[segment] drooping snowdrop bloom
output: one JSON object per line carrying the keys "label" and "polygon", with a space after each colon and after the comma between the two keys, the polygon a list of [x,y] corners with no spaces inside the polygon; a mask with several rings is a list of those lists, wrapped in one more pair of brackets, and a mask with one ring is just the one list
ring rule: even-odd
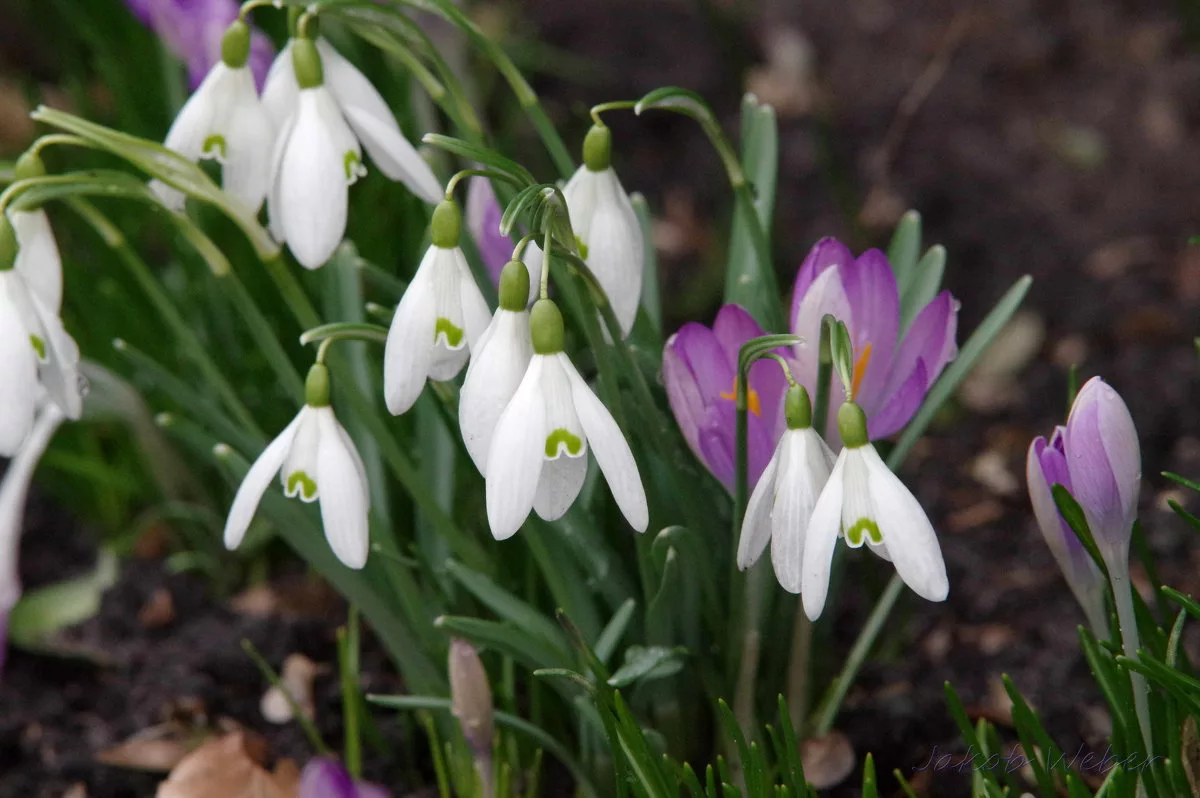
{"label": "drooping snowdrop bloom", "polygon": [[[472,176],[468,183],[466,210],[466,224],[494,285],[499,285],[503,268],[509,261],[513,248],[511,239],[500,232],[500,228],[503,212],[489,180],[482,176]],[[523,261],[529,273],[529,294],[527,305],[536,300],[540,280],[543,257],[542,251],[536,242],[530,242],[524,252]]]}
{"label": "drooping snowdrop bloom", "polygon": [[[693,453],[728,490],[734,490],[736,441],[736,372],[740,349],[748,341],[765,333],[742,307],[730,304],[720,309],[711,329],[695,322],[687,323],[666,342],[663,359],[663,379],[670,405],[677,422]],[[783,407],[787,385],[781,370],[772,362],[763,359],[751,366],[748,378],[748,484],[753,489],[769,462],[785,426]],[[780,348],[775,352],[783,357],[791,353]]]}
{"label": "drooping snowdrop bloom", "polygon": [[[239,15],[241,4],[235,0],[126,0],[126,4],[137,18],[156,33],[169,50],[185,62],[191,88],[195,90],[221,56],[222,38],[227,28]],[[262,84],[274,55],[274,48],[267,36],[260,31],[254,30],[251,38],[250,53],[250,66],[258,84]]]}
{"label": "drooping snowdrop bloom", "polygon": [[802,584],[801,569],[805,538],[817,500],[829,477],[835,457],[819,434],[813,429],[811,404],[806,390],[799,385],[790,387],[785,398],[787,429],[782,435],[774,453],[751,495],[744,516],[737,555],[738,567],[743,570],[756,562],[770,541],[772,562],[779,584],[790,593],[800,593]]}
{"label": "drooping snowdrop bloom", "polygon": [[633,326],[640,301],[644,269],[644,243],[641,228],[628,196],[611,166],[611,131],[603,125],[594,125],[586,136],[583,150],[584,162],[563,189],[574,231],[579,241],[581,253],[607,295],[624,335],[628,335]]}
{"label": "drooping snowdrop bloom", "polygon": [[1031,443],[1027,458],[1027,482],[1031,501],[1039,528],[1052,554],[1063,573],[1068,585],[1083,609],[1090,626],[1098,636],[1104,636],[1107,626],[1104,604],[1105,580],[1102,573],[1077,537],[1060,514],[1052,494],[1052,485],[1059,484],[1072,493],[1072,485],[1064,442],[1066,427],[1057,426],[1048,442],[1041,435]]}
{"label": "drooping snowdrop bloom", "polygon": [[[61,259],[54,234],[47,215],[43,209],[9,212],[9,219],[13,227],[18,247],[15,268],[31,291],[37,294],[46,308],[57,315],[61,309],[63,288]],[[28,151],[18,159],[14,172],[17,180],[33,179],[45,175],[45,167],[36,152]]]}
{"label": "drooping snowdrop bloom", "polygon": [[[222,187],[253,213],[257,213],[267,194],[271,173],[271,155],[275,140],[276,129],[259,99],[249,61],[251,38],[250,26],[236,19],[229,27],[222,40],[221,57],[180,111],[164,142],[166,147],[192,160],[212,158],[222,163]],[[166,204],[181,209],[184,198],[181,192],[157,182],[153,185]]]}
{"label": "drooping snowdrop bloom", "polygon": [[481,336],[469,364],[459,399],[459,421],[465,445],[476,467],[486,476],[487,458],[496,424],[523,379],[533,354],[530,332],[530,318],[526,305],[529,277],[526,267],[519,261],[510,261],[505,267],[500,279],[499,306],[486,330]]}
{"label": "drooping snowdrop bloom", "polygon": [[[294,51],[315,45],[318,61],[323,68],[323,81],[332,103],[323,103],[339,114],[380,171],[391,180],[401,182],[420,199],[431,204],[437,203],[442,197],[441,187],[432,170],[412,144],[406,139],[386,102],[364,74],[323,38],[292,38],[271,66],[263,91],[263,103],[278,127],[284,130],[290,120],[302,111],[306,80]],[[359,151],[355,143],[355,170],[361,170]],[[347,164],[347,178],[351,174]]]}
{"label": "drooping snowdrop bloom", "polygon": [[310,760],[302,771],[298,791],[298,798],[390,798],[390,793],[382,786],[365,781],[355,780],[341,763],[329,758],[318,757]]}
{"label": "drooping snowdrop bloom", "polygon": [[18,256],[14,229],[7,219],[0,217],[0,456],[12,456],[21,445],[32,427],[40,383],[51,400],[73,421],[82,415],[82,388],[78,370],[79,352],[77,345],[64,328],[56,312],[48,307],[43,297],[55,299],[50,288],[37,281],[32,289],[15,265]]}
{"label": "drooping snowdrop bloom", "polygon": [[319,500],[325,535],[335,555],[349,568],[363,568],[368,555],[369,541],[368,521],[369,491],[365,467],[351,439],[337,420],[329,404],[330,389],[328,369],[318,362],[310,370],[306,384],[306,403],[294,419],[264,450],[250,468],[236,494],[224,529],[224,541],[227,548],[234,549],[241,543],[264,493],[275,475],[279,473],[285,495],[309,503]]}
{"label": "drooping snowdrop bloom", "polygon": [[8,464],[0,484],[0,670],[3,670],[8,615],[22,594],[18,570],[18,557],[27,492],[36,467],[53,435],[65,418],[55,403],[44,402],[29,435]]}
{"label": "drooping snowdrop bloom", "polygon": [[823,610],[827,595],[834,547],[840,536],[854,549],[866,543],[877,554],[893,563],[899,576],[917,594],[930,601],[942,601],[947,597],[949,587],[939,543],[930,521],[916,499],[883,461],[869,440],[867,419],[862,409],[852,400],[839,407],[837,423],[843,447],[813,510],[804,546],[802,564],[802,597],[805,613],[815,621]]}
{"label": "drooping snowdrop bloom", "polygon": [[[944,290],[919,312],[906,332],[900,329],[900,299],[896,279],[884,253],[871,249],[855,259],[846,247],[833,238],[819,240],[805,260],[795,280],[790,330],[803,340],[793,348],[797,364],[793,374],[814,396],[817,389],[822,318],[829,313],[846,324],[856,356],[853,371],[853,395],[869,418],[869,433],[872,440],[885,438],[900,430],[912,418],[935,379],[956,355],[957,301]],[[829,418],[825,436],[837,449],[837,410],[846,397],[842,387],[835,379],[830,392]]]}
{"label": "drooping snowdrop bloom", "polygon": [[395,312],[386,342],[384,360],[384,387],[386,407],[397,416],[409,410],[419,396],[427,379],[446,381],[457,375],[477,346],[489,323],[490,312],[458,245],[461,229],[461,215],[456,203],[445,199],[435,208],[431,228],[432,244],[427,251]]}
{"label": "drooping snowdrop bloom", "polygon": [[497,423],[489,451],[486,472],[486,507],[492,534],[499,541],[513,536],[534,509],[545,521],[560,518],[577,498],[587,473],[587,453],[590,448],[620,510],[634,530],[642,533],[648,525],[648,504],[637,466],[628,443],[611,415],[588,386],[563,351],[563,321],[557,306],[546,298],[535,303],[531,313],[531,333],[534,354],[518,388]]}

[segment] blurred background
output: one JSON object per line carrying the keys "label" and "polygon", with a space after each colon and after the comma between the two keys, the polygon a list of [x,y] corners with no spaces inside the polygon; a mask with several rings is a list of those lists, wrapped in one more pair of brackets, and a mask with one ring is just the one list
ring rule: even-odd
{"label": "blurred background", "polygon": [[[921,211],[927,241],[949,249],[946,284],[961,302],[960,341],[1021,273],[1035,278],[1026,306],[904,469],[942,535],[952,586],[951,601],[892,622],[906,625],[905,641],[869,665],[848,700],[841,728],[858,757],[871,749],[882,771],[913,769],[958,739],[941,701],[941,682],[952,679],[972,712],[1002,723],[1009,710],[999,675],[1010,674],[1067,749],[1101,742],[1109,729],[1072,632],[1082,618],[1032,523],[1024,487],[1025,446],[1065,417],[1068,369],[1103,376],[1124,395],[1143,437],[1143,520],[1164,581],[1194,595],[1200,588],[1200,549],[1164,505],[1176,493],[1158,473],[1200,474],[1200,404],[1195,337],[1200,316],[1200,248],[1188,244],[1200,226],[1200,4],[1186,0],[1012,0],[984,3],[926,0],[848,0],[840,3],[714,0],[527,0],[468,3],[470,13],[526,71],[568,142],[580,142],[589,106],[675,84],[703,94],[736,136],[741,96],[748,90],[778,109],[781,159],[773,238],[781,284],[789,286],[806,251],[823,235],[839,236],[856,250],[883,245],[904,209]],[[250,717],[259,698],[256,673],[233,643],[248,636],[268,654],[328,651],[336,604],[246,609],[170,558],[176,544],[144,510],[161,490],[119,424],[64,427],[40,469],[20,564],[27,588],[89,570],[101,539],[133,556],[98,616],[73,633],[72,645],[105,649],[111,663],[13,656],[0,684],[0,785],[36,785],[52,796],[79,780],[95,785],[90,795],[140,795],[125,773],[96,763],[93,756],[196,697],[208,713]],[[141,136],[160,140],[188,89],[182,68],[118,0],[5,0],[0,8],[0,159],[14,159],[38,134],[27,114],[38,102],[54,105]],[[616,164],[627,188],[645,193],[653,211],[669,330],[689,319],[710,320],[720,301],[730,198],[718,161],[695,124],[677,115],[611,115]],[[97,254],[95,234],[51,209],[68,269],[66,317],[87,356],[129,374],[107,343],[144,319],[88,311],[123,296],[122,278]],[[489,123],[503,145],[542,178],[552,173],[536,141],[492,73],[446,34],[446,52],[475,76]],[[144,242],[146,258],[171,280],[163,234],[139,210],[113,219]],[[420,232],[397,231],[367,254],[385,267],[419,244]],[[421,111],[399,73],[389,101]],[[848,613],[847,638],[869,606],[865,595]],[[271,731],[276,748],[303,745],[296,733]],[[318,701],[336,702],[336,686],[318,681]],[[375,688],[391,685],[376,656]],[[169,618],[153,615],[168,600]]]}

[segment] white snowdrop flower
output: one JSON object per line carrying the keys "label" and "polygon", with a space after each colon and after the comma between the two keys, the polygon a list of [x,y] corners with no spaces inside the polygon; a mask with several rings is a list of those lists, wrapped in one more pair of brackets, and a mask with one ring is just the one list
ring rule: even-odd
{"label": "white snowdrop flower", "polygon": [[779,584],[787,591],[798,594],[801,590],[801,569],[805,538],[817,500],[829,477],[835,456],[812,426],[811,402],[804,386],[794,385],[787,392],[785,403],[787,427],[748,502],[743,521],[737,556],[738,567],[743,570],[756,562],[770,541],[772,562]]}
{"label": "white snowdrop flower", "polygon": [[[24,280],[29,290],[38,296],[47,309],[56,314],[60,312],[63,288],[61,258],[47,214],[41,208],[33,210],[9,212],[9,218],[14,230],[18,247],[15,268]],[[27,151],[18,160],[14,170],[17,181],[45,176],[45,168],[39,156],[34,151]]]}
{"label": "white snowdrop flower", "polygon": [[[253,73],[248,64],[251,34],[249,25],[236,19],[227,30],[222,41],[222,56],[180,111],[163,142],[166,147],[193,161],[212,158],[221,163],[223,188],[255,214],[261,207],[269,189],[272,150],[275,140],[276,128],[259,98]],[[178,210],[183,207],[184,197],[182,193],[157,181],[153,185],[165,204]]]}
{"label": "white snowdrop flower", "polygon": [[15,267],[17,255],[15,232],[6,218],[0,218],[0,456],[12,456],[23,442],[33,424],[40,382],[51,400],[71,419],[78,419],[82,413],[82,392],[79,371],[79,350],[73,339],[67,334],[57,314],[46,306],[39,293],[30,290],[21,274]]}
{"label": "white snowdrop flower", "polygon": [[486,476],[487,459],[492,437],[498,420],[522,381],[533,354],[530,329],[530,317],[526,303],[529,290],[530,277],[525,265],[519,261],[510,261],[501,272],[498,308],[489,325],[479,340],[469,364],[459,398],[459,420],[464,442],[475,465]]}
{"label": "white snowdrop flower", "polygon": [[413,406],[428,379],[443,381],[454,378],[465,364],[489,325],[490,312],[458,244],[461,230],[461,214],[454,200],[443,200],[435,209],[431,226],[432,245],[428,249],[395,312],[387,338],[384,357],[384,389],[386,406],[393,415],[402,414]]}
{"label": "white snowdrop flower", "polygon": [[[433,204],[441,199],[441,188],[432,170],[413,145],[406,139],[386,102],[364,74],[323,38],[317,37],[314,43],[324,67],[325,83],[338,108],[377,168],[391,180],[402,182],[421,200]],[[291,39],[272,64],[264,84],[263,103],[277,126],[282,127],[298,108],[301,92],[291,53],[299,40]]]}
{"label": "white snowdrop flower", "polygon": [[644,242],[641,228],[630,201],[610,163],[611,149],[611,132],[606,126],[594,125],[586,136],[584,146],[584,165],[578,169],[563,189],[575,234],[579,241],[581,254],[603,288],[612,306],[623,333],[627,337],[633,326],[640,301],[644,268]]}
{"label": "white snowdrop flower", "polygon": [[321,517],[326,537],[335,555],[348,567],[357,569],[365,566],[369,548],[369,490],[365,467],[350,437],[337,420],[329,404],[329,370],[319,362],[310,370],[306,384],[306,404],[291,423],[266,447],[248,471],[234,498],[224,530],[224,541],[227,548],[234,549],[240,544],[265,491],[274,477],[279,474],[285,495],[309,503],[319,500]]}
{"label": "white snowdrop flower", "polygon": [[842,536],[851,547],[859,547],[865,542],[877,554],[893,562],[898,574],[913,591],[929,601],[942,601],[947,597],[949,587],[940,547],[932,525],[917,500],[882,460],[868,438],[865,414],[855,402],[846,401],[838,411],[838,425],[843,447],[813,510],[804,547],[802,565],[802,598],[806,615],[814,620],[820,615],[826,601],[833,553],[838,537]]}
{"label": "white snowdrop flower", "polygon": [[593,393],[563,351],[563,321],[556,304],[544,298],[533,305],[531,316],[532,358],[515,394],[498,420],[488,454],[486,473],[486,505],[490,528],[497,541],[509,538],[523,525],[532,508],[546,521],[559,519],[576,500],[586,477],[589,448],[593,454],[616,502],[632,528],[643,533],[648,525],[648,505],[637,465],[625,437],[607,409]]}

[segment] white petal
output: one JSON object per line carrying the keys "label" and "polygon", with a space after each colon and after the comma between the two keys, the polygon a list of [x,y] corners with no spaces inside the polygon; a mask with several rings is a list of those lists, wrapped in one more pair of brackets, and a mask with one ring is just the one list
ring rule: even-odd
{"label": "white petal", "polygon": [[866,541],[878,538],[882,534],[880,526],[881,519],[873,500],[868,474],[866,452],[869,447],[865,446],[852,449],[847,453],[843,480],[842,525],[843,535],[848,545],[855,548],[859,547]]}
{"label": "white petal", "polygon": [[39,366],[39,377],[51,399],[70,420],[78,420],[82,414],[82,384],[78,369],[80,358],[80,352],[75,341],[66,331],[58,315],[46,308],[37,296],[29,294],[30,303],[40,326],[46,353],[46,362]]}
{"label": "white petal", "polygon": [[[222,62],[218,62],[183,106],[170,128],[164,141],[164,146],[195,162],[203,155],[204,145],[212,130],[219,106],[218,88],[229,69]],[[155,179],[149,184],[166,207],[179,211],[184,208],[185,194]]]}
{"label": "white petal", "polygon": [[522,256],[528,272],[530,283],[528,303],[532,304],[539,296],[541,277],[544,259],[544,255],[539,245],[535,242],[530,242],[526,247]]}
{"label": "white petal", "polygon": [[292,115],[285,120],[279,131],[271,158],[271,166],[267,204],[268,229],[274,239],[281,244],[286,243],[286,238],[282,222],[282,213],[279,186],[280,182],[279,177],[284,155],[291,136],[295,128],[296,116]]}
{"label": "white petal", "polygon": [[296,431],[287,456],[282,465],[280,472],[281,487],[288,498],[297,498],[306,503],[311,503],[319,498],[321,488],[317,472],[321,431],[318,416],[318,409],[307,405],[298,414]]}
{"label": "white petal", "polygon": [[459,275],[460,304],[469,347],[473,351],[478,341],[490,322],[491,313],[461,249],[455,249],[454,253]]}
{"label": "white petal", "polygon": [[288,140],[279,169],[276,198],[283,232],[288,245],[299,263],[309,269],[319,268],[328,260],[342,240],[346,226],[348,195],[345,146],[338,146],[345,138],[336,126],[346,127],[324,87],[301,90],[295,125]]}
{"label": "white petal", "polygon": [[576,500],[582,488],[587,472],[588,459],[585,452],[577,456],[563,456],[545,461],[543,465],[534,501],[534,509],[541,518],[547,521],[553,521],[562,517]]}
{"label": "white petal", "polygon": [[14,294],[19,277],[14,271],[0,274],[0,456],[11,457],[19,449],[33,425],[38,387],[37,362],[26,325],[22,323]]}
{"label": "white petal", "polygon": [[22,212],[12,212],[9,217],[14,229],[19,248],[15,267],[31,291],[39,297],[45,306],[55,313],[60,312],[62,297],[62,264],[53,231],[46,213],[41,210]]}
{"label": "white petal", "polygon": [[393,180],[403,182],[419,199],[434,205],[442,199],[443,191],[430,166],[400,131],[390,113],[383,119],[372,115],[359,106],[342,105],[346,118],[374,163],[384,175]]}
{"label": "white petal", "polygon": [[863,448],[872,498],[887,549],[899,575],[917,594],[931,601],[942,601],[947,597],[949,587],[945,567],[936,534],[924,510],[896,475],[889,470],[873,447],[869,445]]}
{"label": "white petal", "polygon": [[[337,103],[343,110],[351,106],[357,107],[367,114],[382,120],[390,119],[398,134],[399,130],[394,117],[386,102],[366,76],[351,62],[343,56],[325,38],[318,38],[316,43],[323,65],[326,84]],[[437,200],[441,200],[440,191]]]}
{"label": "white petal", "polygon": [[822,440],[812,427],[804,430],[787,430],[780,441],[780,466],[776,484],[775,501],[771,517],[771,531],[772,563],[779,583],[787,591],[798,594],[801,590],[804,542],[817,500],[829,477],[829,467]]}
{"label": "white petal", "polygon": [[228,515],[224,532],[224,542],[227,549],[234,549],[240,544],[266,489],[281,468],[290,449],[304,410],[268,445],[251,466],[237,492]]}
{"label": "white petal", "polygon": [[358,569],[365,565],[369,549],[369,529],[368,525],[369,491],[352,444],[328,406],[315,410],[319,428],[319,440],[317,456],[317,480],[320,487],[320,509],[326,537],[336,556],[348,567]]}
{"label": "white petal", "polygon": [[639,532],[644,532],[649,522],[647,500],[635,459],[624,436],[609,412],[586,384],[564,353],[558,353],[558,357],[570,381],[576,410],[591,449],[620,509],[632,527]]}
{"label": "white petal", "polygon": [[832,472],[815,505],[808,527],[802,555],[802,601],[806,615],[814,621],[820,616],[826,601],[834,549],[840,533],[844,485],[843,480],[847,449],[843,449],[834,465]]}
{"label": "white petal", "polygon": [[603,288],[625,335],[632,329],[640,302],[644,267],[644,243],[641,229],[629,200],[612,169],[597,174],[596,204],[585,243],[588,248],[587,262]]}
{"label": "white petal", "polygon": [[743,518],[737,553],[737,565],[740,570],[745,570],[757,561],[765,549],[771,534],[771,514],[775,496],[777,472],[785,435],[781,440],[751,493]]}
{"label": "white petal", "polygon": [[443,381],[453,379],[466,363],[469,356],[471,339],[468,333],[463,313],[463,289],[455,249],[432,246],[429,250],[434,253],[431,268],[436,315],[433,356],[429,369],[429,378]]}
{"label": "white petal", "polygon": [[519,388],[497,423],[487,461],[486,502],[489,525],[496,540],[504,540],[514,535],[527,518],[533,506],[544,461],[545,419],[545,406],[541,391],[541,379],[546,356],[534,356]]}
{"label": "white petal", "polygon": [[567,205],[572,227],[577,237],[582,241],[587,241],[595,208],[598,182],[596,173],[589,170],[584,166],[580,166],[562,189]]}
{"label": "white petal", "polygon": [[291,38],[274,60],[268,72],[263,86],[262,99],[263,106],[272,119],[275,127],[282,128],[286,121],[295,113],[298,103],[299,87],[295,77],[292,59],[293,42]]}
{"label": "white petal", "polygon": [[229,106],[222,110],[226,148],[222,174],[223,188],[253,212],[257,214],[266,196],[271,179],[272,157],[275,141],[275,125],[259,100],[251,71],[246,67],[232,71],[236,74],[235,90],[229,99]]}
{"label": "white petal", "polygon": [[546,406],[546,432],[545,449],[548,458],[585,455],[587,450],[587,436],[576,411],[572,384],[567,375],[567,368],[573,368],[563,355],[547,358],[542,377],[542,391]]}
{"label": "white petal", "polygon": [[384,352],[384,389],[386,406],[393,415],[402,414],[412,407],[423,389],[428,375],[433,353],[436,317],[436,303],[434,294],[433,273],[436,247],[430,247],[396,309],[389,331]]}
{"label": "white petal", "polygon": [[60,411],[53,404],[46,404],[38,415],[30,433],[5,470],[0,485],[0,616],[7,614],[19,597],[21,592],[17,566],[27,492],[36,467],[50,440],[64,418]]}
{"label": "white petal", "polygon": [[529,316],[527,312],[514,312],[500,309],[479,342],[478,350],[471,359],[459,398],[459,421],[465,445],[477,468],[486,476],[487,458],[496,424],[521,382],[533,354],[529,328]]}

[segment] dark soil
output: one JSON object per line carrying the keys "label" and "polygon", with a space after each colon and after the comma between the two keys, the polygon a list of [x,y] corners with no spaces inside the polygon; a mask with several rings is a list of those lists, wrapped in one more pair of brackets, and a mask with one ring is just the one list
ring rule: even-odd
{"label": "dark soil", "polygon": [[[867,666],[838,723],[860,757],[871,750],[882,774],[896,768],[940,795],[962,794],[967,776],[953,767],[915,773],[934,753],[964,754],[944,705],[942,682],[952,681],[971,712],[1005,725],[1000,673],[1010,674],[1065,750],[1103,753],[1108,720],[1078,648],[1074,629],[1082,619],[1032,521],[1023,487],[1025,446],[1064,418],[1068,366],[1106,377],[1126,398],[1142,436],[1145,481],[1142,519],[1164,581],[1186,592],[1200,593],[1200,548],[1164,506],[1170,485],[1158,472],[1200,473],[1197,354],[1191,343],[1200,302],[1200,257],[1186,243],[1200,226],[1200,49],[1186,38],[1174,4],[1161,0],[970,3],[930,0],[805,3],[770,0],[750,16],[735,2],[691,4],[637,0],[526,0],[523,8],[545,41],[583,63],[538,82],[555,117],[580,123],[579,107],[673,83],[702,92],[734,131],[745,68],[763,62],[774,38],[789,30],[808,44],[813,61],[794,109],[781,115],[782,164],[775,236],[782,283],[788,285],[805,251],[820,235],[839,235],[859,248],[882,243],[900,211],[913,206],[924,214],[927,239],[950,250],[947,285],[961,301],[961,341],[1020,274],[1034,276],[1027,320],[1046,334],[1017,376],[946,416],[910,458],[905,474],[939,527],[952,583],[952,599],[940,606],[904,599],[881,657]],[[93,754],[160,720],[165,708],[187,695],[268,735],[274,753],[302,757],[307,749],[294,726],[265,728],[257,709],[263,683],[237,644],[247,636],[275,663],[296,650],[323,664],[333,662],[332,622],[318,619],[248,619],[219,606],[194,579],[166,575],[158,564],[128,563],[101,616],[79,632],[116,660],[108,669],[16,652],[0,685],[0,796],[58,795],[71,783],[86,782],[91,797],[148,795],[156,780],[93,764]],[[627,187],[641,189],[662,218],[663,270],[675,320],[711,313],[718,298],[720,263],[703,255],[723,230],[727,190],[716,159],[691,122],[667,115],[634,119],[613,114],[618,166]],[[63,563],[88,561],[67,521],[42,509],[33,519],[22,562],[29,582],[62,577]],[[177,619],[162,630],[147,632],[132,619],[157,586],[172,591]],[[875,588],[846,596],[834,644],[840,657],[868,610]],[[336,689],[328,678],[318,681],[318,717],[335,724]],[[398,689],[378,658],[366,671],[376,690]],[[372,773],[396,786],[398,774]]]}

